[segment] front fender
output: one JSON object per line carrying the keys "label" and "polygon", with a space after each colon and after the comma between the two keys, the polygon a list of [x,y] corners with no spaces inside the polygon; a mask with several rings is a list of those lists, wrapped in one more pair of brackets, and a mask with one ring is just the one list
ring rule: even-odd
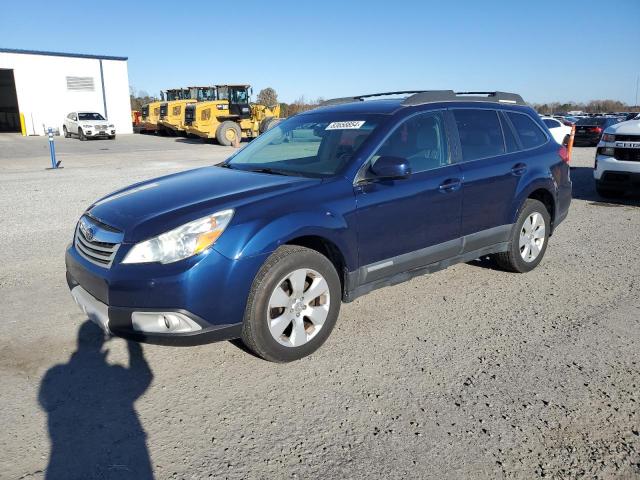
{"label": "front fender", "polygon": [[236,226],[222,237],[225,241],[216,243],[215,249],[229,258],[236,259],[269,254],[276,250],[279,246],[287,243],[296,238],[307,236],[316,236],[332,242],[340,251],[344,258],[346,266],[349,270],[354,270],[356,266],[357,252],[353,229],[349,229],[347,222],[342,215],[328,210],[319,210],[315,211],[297,211],[286,214],[267,222],[257,220]]}

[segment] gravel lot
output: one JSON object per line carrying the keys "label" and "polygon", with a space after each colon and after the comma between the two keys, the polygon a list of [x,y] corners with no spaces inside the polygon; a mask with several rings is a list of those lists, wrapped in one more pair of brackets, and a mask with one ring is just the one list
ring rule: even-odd
{"label": "gravel lot", "polygon": [[93,199],[134,181],[220,161],[233,149],[170,138],[123,136],[114,141],[56,140],[64,170],[45,171],[49,164],[47,139],[0,135],[0,328],[0,478],[41,478],[53,451],[52,478],[75,478],[63,469],[85,468],[84,478],[144,478],[145,464],[157,478],[518,478],[640,478],[640,247],[640,200],[602,203],[595,193],[591,176],[594,148],[576,149],[573,162],[574,200],[568,219],[559,227],[539,268],[525,276],[498,271],[487,261],[466,264],[378,291],[343,306],[338,324],[327,344],[312,356],[287,366],[264,362],[229,342],[186,348],[130,344],[117,338],[103,344],[72,300],[65,284],[63,252],[81,212]]}

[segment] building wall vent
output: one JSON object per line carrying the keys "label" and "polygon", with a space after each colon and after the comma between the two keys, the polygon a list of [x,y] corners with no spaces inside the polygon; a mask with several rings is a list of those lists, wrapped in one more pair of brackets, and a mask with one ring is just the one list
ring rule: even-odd
{"label": "building wall vent", "polygon": [[68,91],[94,91],[94,81],[93,77],[83,77],[67,76],[66,78],[67,86]]}

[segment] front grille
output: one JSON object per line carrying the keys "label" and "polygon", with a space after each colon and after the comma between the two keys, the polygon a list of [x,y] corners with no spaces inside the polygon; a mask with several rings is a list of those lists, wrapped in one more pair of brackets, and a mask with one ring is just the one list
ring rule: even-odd
{"label": "front grille", "polygon": [[95,125],[95,129],[98,130],[106,130],[108,127],[108,125]]}
{"label": "front grille", "polygon": [[620,135],[616,134],[615,137],[615,141],[623,141],[636,142],[640,142],[640,135]]}
{"label": "front grille", "polygon": [[95,239],[89,240],[80,227],[80,221],[76,229],[74,244],[78,253],[87,260],[99,266],[106,268],[110,268],[114,258],[120,245],[119,243],[111,243],[96,241]]}
{"label": "front grille", "polygon": [[614,148],[614,155],[615,159],[625,161],[640,162],[640,148]]}

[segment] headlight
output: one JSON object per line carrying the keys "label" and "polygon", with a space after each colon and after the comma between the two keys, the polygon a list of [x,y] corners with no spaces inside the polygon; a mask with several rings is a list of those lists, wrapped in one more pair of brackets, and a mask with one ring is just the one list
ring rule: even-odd
{"label": "headlight", "polygon": [[602,137],[602,141],[607,142],[615,142],[615,136],[616,135],[604,133]]}
{"label": "headlight", "polygon": [[215,213],[191,222],[147,240],[136,244],[127,254],[122,263],[127,264],[157,262],[165,264],[175,262],[197,254],[212,246],[224,231],[233,216],[234,210],[230,209]]}
{"label": "headlight", "polygon": [[111,129],[115,128],[114,124],[109,124],[109,128],[113,128]]}

